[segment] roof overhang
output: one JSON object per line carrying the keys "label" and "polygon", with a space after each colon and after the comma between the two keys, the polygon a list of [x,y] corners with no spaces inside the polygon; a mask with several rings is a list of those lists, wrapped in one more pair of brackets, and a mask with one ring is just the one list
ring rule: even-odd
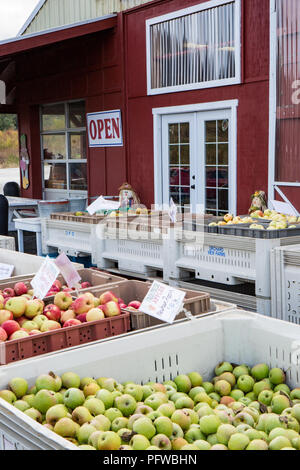
{"label": "roof overhang", "polygon": [[70,39],[83,36],[113,28],[117,26],[117,14],[113,14],[104,17],[60,27],[53,29],[14,38],[0,42],[0,60],[27,51],[37,48],[53,44]]}
{"label": "roof overhang", "polygon": [[57,43],[114,28],[117,26],[118,17],[117,13],[103,17],[66,26],[60,27],[50,30],[14,38],[0,42],[0,80],[4,81],[6,85],[6,104],[0,104],[0,113],[5,113],[14,112],[16,86],[15,65],[15,60],[18,55],[33,50]]}

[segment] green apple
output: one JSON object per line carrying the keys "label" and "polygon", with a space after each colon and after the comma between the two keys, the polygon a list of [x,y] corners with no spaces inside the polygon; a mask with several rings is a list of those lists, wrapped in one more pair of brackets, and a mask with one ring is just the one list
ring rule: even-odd
{"label": "green apple", "polygon": [[150,447],[150,443],[148,439],[143,435],[135,434],[130,441],[130,446],[131,446],[133,450],[145,450],[149,448]]}
{"label": "green apple", "polygon": [[65,392],[64,397],[64,404],[69,408],[73,410],[79,406],[83,405],[85,401],[85,397],[83,391],[77,388],[70,388]]}
{"label": "green apple", "polygon": [[281,414],[285,409],[290,407],[290,402],[288,397],[284,395],[276,395],[275,397],[274,395],[271,402],[272,412],[277,414]]}
{"label": "green apple", "polygon": [[57,404],[55,394],[56,393],[50,390],[40,390],[35,396],[35,397],[33,402],[34,408],[41,412],[43,414],[47,414],[45,413],[49,410],[48,409]]}
{"label": "green apple", "polygon": [[231,436],[229,440],[228,445],[229,450],[245,450],[248,446],[250,444],[250,440],[249,439],[245,434],[240,433],[236,433],[232,435]]}
{"label": "green apple", "polygon": [[215,390],[219,395],[223,396],[227,396],[230,394],[231,390],[231,386],[229,382],[225,380],[218,380],[215,384]]}
{"label": "green apple", "polygon": [[55,425],[59,420],[68,416],[68,410],[64,405],[60,404],[53,406],[47,410],[46,415],[46,422],[52,426],[54,427]]}
{"label": "green apple", "polygon": [[75,438],[77,433],[78,427],[74,421],[72,421],[72,419],[66,417],[61,419],[55,424],[54,428],[54,432],[58,434],[62,437],[66,438],[68,437]]}
{"label": "green apple", "polygon": [[249,375],[249,370],[248,366],[244,365],[240,365],[235,367],[232,372],[237,380],[242,375]]}
{"label": "green apple", "polygon": [[111,426],[111,422],[107,417],[103,415],[99,415],[99,416],[94,417],[90,423],[91,424],[95,427],[97,431],[101,431],[101,432],[110,430]]}
{"label": "green apple", "polygon": [[172,450],[172,445],[170,440],[166,435],[162,434],[158,434],[154,436],[151,441],[151,445],[154,446],[158,447],[158,449],[163,450]]}
{"label": "green apple", "polygon": [[14,378],[9,382],[9,386],[11,390],[15,395],[18,398],[22,398],[27,393],[28,389],[28,384],[26,380],[22,378]]}
{"label": "green apple", "polygon": [[111,424],[111,429],[113,432],[117,432],[121,429],[123,429],[127,427],[128,423],[128,418],[124,417],[118,417],[120,418],[116,418]]}
{"label": "green apple", "polygon": [[205,390],[204,387],[198,386],[193,388],[192,388],[189,393],[189,396],[193,401],[195,397],[198,393],[204,392],[205,394]]}
{"label": "green apple", "polygon": [[189,397],[181,397],[176,400],[175,405],[176,409],[180,409],[187,408],[193,409],[194,407],[194,401]]}
{"label": "green apple", "polygon": [[244,392],[240,390],[236,389],[231,391],[230,395],[233,399],[237,401],[238,400],[243,397],[244,397]]}
{"label": "green apple", "polygon": [[152,438],[156,433],[156,429],[152,422],[149,418],[145,417],[136,420],[133,424],[133,430],[135,433],[140,434],[144,436],[149,440],[153,439]]}
{"label": "green apple", "polygon": [[272,450],[280,450],[283,448],[288,447],[292,447],[292,445],[290,441],[287,437],[281,436],[279,436],[275,438],[269,443],[269,449]]}
{"label": "green apple", "polygon": [[230,437],[237,432],[235,427],[233,425],[229,424],[221,424],[218,428],[216,433],[217,435],[218,442],[227,446],[229,441]]}
{"label": "green apple", "polygon": [[111,424],[116,418],[121,417],[123,416],[122,412],[117,408],[110,408],[104,412],[104,416],[105,416],[110,420]]}
{"label": "green apple", "polygon": [[247,450],[261,451],[265,451],[269,448],[267,443],[263,440],[259,439],[253,439],[249,444],[246,449]]}
{"label": "green apple", "polygon": [[30,406],[26,401],[22,400],[18,400],[13,403],[13,404],[16,408],[23,412],[31,408],[30,407]]}
{"label": "green apple", "polygon": [[232,372],[233,370],[233,369],[232,365],[228,362],[222,362],[218,364],[215,369],[215,375],[218,376],[225,372]]}
{"label": "green apple", "polygon": [[238,388],[244,392],[245,393],[251,392],[255,383],[254,378],[248,375],[243,375],[239,377],[237,383]]}
{"label": "green apple", "polygon": [[188,376],[191,382],[193,388],[199,386],[201,386],[203,382],[202,376],[197,372],[192,372],[188,374]]}
{"label": "green apple", "polygon": [[279,368],[274,368],[270,370],[269,377],[270,380],[273,385],[277,385],[281,384],[285,382],[285,374],[283,370]]}
{"label": "green apple", "polygon": [[162,415],[166,416],[169,418],[170,418],[176,409],[176,408],[173,402],[169,401],[171,402],[165,403],[163,404],[158,407],[157,411],[161,413],[162,413]]}
{"label": "green apple", "polygon": [[80,445],[87,444],[91,435],[95,432],[96,432],[96,429],[90,424],[88,423],[84,423],[79,429],[76,434],[76,437]]}
{"label": "green apple", "polygon": [[141,401],[143,398],[144,393],[143,389],[141,385],[133,384],[128,384],[125,388],[124,393],[127,394],[131,395],[135,400],[137,402]]}
{"label": "green apple", "polygon": [[215,391],[214,385],[210,382],[204,382],[202,385],[202,386],[204,389],[207,395],[210,393],[211,393]]}
{"label": "green apple", "polygon": [[187,393],[191,390],[192,386],[192,383],[189,377],[189,376],[182,374],[178,376],[174,379],[174,381],[175,383],[179,392]]}
{"label": "green apple", "polygon": [[92,421],[93,417],[88,409],[84,406],[80,406],[76,408],[75,408],[72,413],[72,417],[73,421],[81,426],[86,423],[88,423]]}
{"label": "green apple", "polygon": [[52,391],[57,392],[61,389],[62,382],[60,377],[55,375],[54,373],[50,372],[49,374],[45,374],[41,375],[37,378],[35,383],[36,391],[43,390],[48,390]]}
{"label": "green apple", "polygon": [[260,381],[255,383],[253,387],[253,391],[256,395],[258,397],[261,392],[265,390],[272,390],[270,384],[263,380]]}
{"label": "green apple", "polygon": [[167,437],[171,437],[173,432],[173,423],[170,418],[166,417],[167,416],[163,416],[158,418],[154,421],[154,425],[157,434],[163,434],[167,436]]}
{"label": "green apple", "polygon": [[95,396],[98,391],[100,390],[100,388],[98,384],[93,382],[88,383],[90,384],[85,385],[83,389],[83,394],[84,392],[85,397],[94,396]]}
{"label": "green apple", "polygon": [[[120,396],[115,399],[115,403],[116,407],[120,410],[123,415],[123,416],[128,417],[134,414],[135,411],[137,406],[137,403],[134,397],[130,394],[125,393],[125,394]],[[126,387],[125,390],[127,389]]]}
{"label": "green apple", "polygon": [[81,381],[79,376],[75,373],[71,372],[66,372],[61,376],[62,382],[62,386],[67,389],[72,388],[79,388],[80,386]]}
{"label": "green apple", "polygon": [[253,367],[252,366],[251,373],[252,377],[257,381],[260,381],[264,379],[269,377],[269,368],[267,364],[258,364]]}
{"label": "green apple", "polygon": [[[25,409],[24,414],[25,414],[37,422],[41,424],[43,420],[43,416],[42,416],[41,412],[34,408],[31,408],[26,410]],[[74,424],[75,426],[75,423]]]}
{"label": "green apple", "polygon": [[222,423],[218,416],[214,415],[209,415],[207,416],[203,416],[200,420],[199,422],[200,426],[200,430],[206,435],[213,434],[217,432],[218,428]]}
{"label": "green apple", "polygon": [[103,414],[105,411],[105,407],[104,403],[100,400],[96,398],[91,398],[87,400],[86,400],[83,405],[85,407],[90,411],[91,415],[95,417],[96,416]]}
{"label": "green apple", "polygon": [[121,440],[117,433],[115,433],[111,431],[105,431],[99,436],[98,443],[98,450],[110,450],[110,451],[119,449],[121,445]]}
{"label": "green apple", "polygon": [[171,419],[171,421],[174,423],[179,425],[182,429],[184,431],[188,430],[191,425],[191,419],[189,415],[186,411],[182,410],[177,410],[172,414]]}
{"label": "green apple", "polygon": [[200,428],[200,425],[191,425],[184,435],[184,439],[188,442],[186,443],[193,443],[198,440],[205,440],[205,436],[202,432]]}

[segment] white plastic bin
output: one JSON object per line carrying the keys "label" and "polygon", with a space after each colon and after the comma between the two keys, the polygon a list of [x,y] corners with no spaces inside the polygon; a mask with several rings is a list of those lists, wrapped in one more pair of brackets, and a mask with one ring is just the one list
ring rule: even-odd
{"label": "white plastic bin", "polygon": [[[81,376],[103,376],[114,377],[120,382],[130,380],[141,383],[152,380],[161,382],[173,378],[180,373],[185,373],[195,370],[200,372],[205,380],[212,380],[215,365],[224,360],[234,363],[245,363],[251,366],[257,363],[264,362],[270,366],[283,368],[287,374],[287,381],[292,388],[300,385],[299,347],[300,335],[300,327],[294,325],[240,310],[235,310],[206,317],[205,320],[198,318],[188,321],[182,321],[168,327],[168,335],[164,327],[157,327],[138,333],[131,333],[112,340],[103,340],[83,348],[79,347],[43,356],[2,367],[0,371],[0,389],[5,388],[12,377],[25,377],[31,386],[39,375],[51,370],[58,374],[73,370]],[[70,444],[29,418],[0,398],[0,432],[12,441],[17,433],[19,444],[32,448],[70,448]]]}

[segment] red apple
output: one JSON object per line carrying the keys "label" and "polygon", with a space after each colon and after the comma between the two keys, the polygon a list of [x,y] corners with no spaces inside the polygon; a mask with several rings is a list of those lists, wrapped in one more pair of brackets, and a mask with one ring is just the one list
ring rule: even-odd
{"label": "red apple", "polygon": [[29,337],[29,333],[24,330],[19,330],[21,331],[15,331],[9,338],[9,340],[15,340],[22,339],[28,337]]}
{"label": "red apple", "polygon": [[26,294],[27,294],[28,290],[27,286],[22,282],[20,282],[15,284],[14,289],[16,295],[19,296]]}
{"label": "red apple", "polygon": [[127,305],[123,303],[120,303],[119,305],[121,309],[126,309],[127,307]]}
{"label": "red apple", "polygon": [[119,304],[113,301],[110,301],[104,305],[104,309],[103,310],[106,317],[110,317],[117,316],[121,314],[121,310]]}
{"label": "red apple", "polygon": [[14,289],[10,288],[6,288],[4,289],[2,294],[4,298],[9,297],[13,297],[15,296],[15,292]]}
{"label": "red apple", "polygon": [[69,327],[76,326],[82,323],[80,322],[82,321],[80,321],[76,319],[71,319],[69,320],[63,324],[63,326],[64,328]]}
{"label": "red apple", "polygon": [[11,312],[7,310],[0,310],[0,325],[2,325],[5,321],[12,320],[13,320],[13,316],[12,312]]}
{"label": "red apple", "polygon": [[97,308],[93,308],[86,314],[86,318],[87,322],[91,322],[101,320],[105,318],[105,315],[102,309]]}
{"label": "red apple", "polygon": [[40,331],[36,329],[34,330],[29,331],[29,336],[33,336],[39,334],[41,334],[41,331]]}
{"label": "red apple", "polygon": [[44,308],[44,312],[43,313],[49,320],[58,321],[60,320],[61,316],[61,312],[59,308],[55,305],[53,304],[49,304]]}
{"label": "red apple", "polygon": [[5,321],[1,326],[6,332],[9,338],[14,332],[15,332],[21,329],[20,324],[13,320],[7,320],[9,321]]}
{"label": "red apple", "polygon": [[141,302],[137,301],[133,301],[129,303],[128,306],[128,307],[132,307],[137,310],[139,310],[140,306],[141,306]]}
{"label": "red apple", "polygon": [[93,294],[89,293],[84,293],[86,294],[83,294],[75,300],[74,305],[74,310],[77,315],[84,313],[86,313],[93,308],[94,308],[94,298]]}
{"label": "red apple", "polygon": [[75,319],[76,317],[76,315],[74,311],[72,310],[68,310],[64,312],[62,312],[60,320],[63,325],[66,321],[67,321],[71,319]]}
{"label": "red apple", "polygon": [[53,283],[53,287],[54,287],[60,291],[62,287],[62,283],[58,280],[57,280]]}
{"label": "red apple", "polygon": [[100,304],[103,305],[107,304],[109,302],[113,301],[117,303],[118,303],[118,299],[111,291],[107,291],[101,295],[99,299],[100,299]]}
{"label": "red apple", "polygon": [[81,314],[76,317],[76,319],[80,321],[82,323],[86,323],[87,321],[87,313],[83,313],[85,314]]}
{"label": "red apple", "polygon": [[83,282],[82,281],[81,288],[84,289],[91,287],[91,284],[87,281]]}
{"label": "red apple", "polygon": [[15,320],[19,323],[19,324],[22,328],[23,323],[29,320],[27,319],[29,318],[24,317],[26,316],[22,316],[19,318]]}
{"label": "red apple", "polygon": [[65,292],[60,292],[55,295],[54,303],[60,310],[67,311],[70,307],[73,301],[72,297],[69,293]]}
{"label": "red apple", "polygon": [[0,343],[3,342],[5,342],[7,340],[8,336],[5,330],[1,327],[0,328]]}
{"label": "red apple", "polygon": [[0,310],[2,310],[4,306],[4,300],[5,300],[2,294],[1,295],[1,290],[0,293]]}
{"label": "red apple", "polygon": [[41,333],[42,332],[46,332],[54,330],[60,329],[61,327],[60,323],[57,322],[52,320],[47,320],[43,322],[40,328]]}
{"label": "red apple", "polygon": [[121,304],[125,304],[124,300],[122,298],[118,298],[118,303]]}

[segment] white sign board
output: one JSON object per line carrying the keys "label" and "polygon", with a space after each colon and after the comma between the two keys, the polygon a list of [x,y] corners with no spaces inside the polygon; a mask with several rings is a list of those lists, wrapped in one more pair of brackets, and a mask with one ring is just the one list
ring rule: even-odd
{"label": "white sign board", "polygon": [[12,265],[1,263],[0,264],[0,279],[6,279],[11,277],[14,270],[14,266]]}
{"label": "white sign board", "polygon": [[121,114],[121,110],[114,110],[112,111],[107,111],[87,114],[87,123],[89,142],[89,147],[104,147],[123,146],[122,121]]}
{"label": "white sign board", "polygon": [[142,312],[166,322],[173,323],[176,317],[180,312],[183,308],[185,292],[171,287],[158,281],[154,281],[148,293],[144,299],[139,309]]}
{"label": "white sign board", "polygon": [[118,210],[120,205],[121,204],[117,201],[111,201],[107,200],[102,196],[101,196],[96,200],[91,204],[91,205],[86,208],[90,215],[94,215],[97,211]]}
{"label": "white sign board", "polygon": [[48,256],[46,259],[33,279],[32,278],[31,284],[34,290],[34,296],[42,300],[46,296],[54,282],[59,274],[60,270],[59,269],[54,262]]}
{"label": "white sign board", "polygon": [[287,203],[279,201],[274,200],[272,203],[273,206],[276,211],[283,214],[293,216],[298,216],[298,214],[296,210],[290,205]]}
{"label": "white sign board", "polygon": [[72,263],[65,253],[62,253],[56,258],[55,263],[56,265],[60,271],[66,282],[69,288],[77,287],[81,279],[77,271]]}

